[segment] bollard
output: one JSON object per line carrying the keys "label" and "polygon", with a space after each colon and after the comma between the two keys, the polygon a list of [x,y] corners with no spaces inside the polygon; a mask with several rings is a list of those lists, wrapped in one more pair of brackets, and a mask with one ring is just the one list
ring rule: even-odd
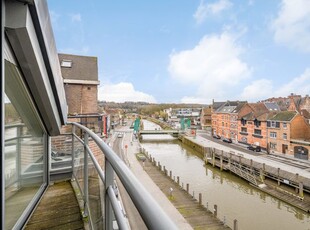
{"label": "bollard", "polygon": [[177,184],[180,185],[180,179],[178,175],[177,178]]}
{"label": "bollard", "polygon": [[169,174],[171,179],[172,179],[172,171],[170,170]]}
{"label": "bollard", "polygon": [[235,218],[234,223],[233,230],[238,230],[238,222]]}
{"label": "bollard", "polygon": [[184,183],[182,181],[182,190],[184,187]]}
{"label": "bollard", "polygon": [[217,217],[217,205],[214,205],[214,216]]}
{"label": "bollard", "polygon": [[193,193],[192,197],[194,198],[195,194],[194,190]]}
{"label": "bollard", "polygon": [[186,190],[188,194],[189,192],[189,184],[187,182],[186,186]]}
{"label": "bollard", "polygon": [[202,205],[202,195],[203,194],[199,193],[199,205]]}

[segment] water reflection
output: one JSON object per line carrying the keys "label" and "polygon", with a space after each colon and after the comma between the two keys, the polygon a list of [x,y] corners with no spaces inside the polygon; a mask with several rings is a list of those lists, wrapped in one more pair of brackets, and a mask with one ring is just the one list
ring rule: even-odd
{"label": "water reflection", "polygon": [[[309,214],[303,212],[281,201],[261,192],[240,178],[227,172],[220,170],[209,165],[204,165],[203,156],[177,140],[161,141],[158,136],[156,141],[151,141],[146,138],[141,142],[142,146],[147,151],[168,170],[172,171],[174,176],[180,176],[180,182],[184,187],[188,182],[190,185],[190,193],[193,194],[193,192],[197,195],[202,192],[203,202],[204,205],[212,208],[215,203],[218,207],[218,215],[221,220],[225,216],[227,224],[231,227],[233,226],[233,220],[237,218],[239,229],[251,229],[255,230],[266,229],[309,229],[310,223],[310,218]],[[145,128],[150,124],[145,123]]]}

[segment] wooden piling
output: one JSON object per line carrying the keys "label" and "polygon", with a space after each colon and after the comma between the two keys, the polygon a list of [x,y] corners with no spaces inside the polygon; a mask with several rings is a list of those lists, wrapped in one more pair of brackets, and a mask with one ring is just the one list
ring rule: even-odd
{"label": "wooden piling", "polygon": [[169,175],[172,180],[172,171],[170,169]]}
{"label": "wooden piling", "polygon": [[199,204],[202,205],[202,195],[203,194],[199,193]]}
{"label": "wooden piling", "polygon": [[213,149],[212,152],[212,166],[215,167],[215,149]]}
{"label": "wooden piling", "polygon": [[277,181],[279,187],[280,185],[280,168],[278,168],[277,171]]}
{"label": "wooden piling", "polygon": [[189,192],[189,184],[187,182],[186,186],[186,190],[188,194]]}
{"label": "wooden piling", "polygon": [[303,188],[303,182],[300,182],[299,185],[299,196],[303,198],[304,197]]}
{"label": "wooden piling", "polygon": [[178,175],[177,178],[177,184],[180,185],[180,179]]}
{"label": "wooden piling", "polygon": [[223,168],[223,149],[220,156],[220,169],[222,172]]}
{"label": "wooden piling", "polygon": [[235,218],[234,223],[233,230],[238,230],[238,222]]}
{"label": "wooden piling", "polygon": [[217,205],[214,205],[214,216],[217,217]]}

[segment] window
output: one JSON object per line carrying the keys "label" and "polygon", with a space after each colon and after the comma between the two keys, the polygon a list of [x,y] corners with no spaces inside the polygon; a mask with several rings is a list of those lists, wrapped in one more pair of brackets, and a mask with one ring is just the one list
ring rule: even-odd
{"label": "window", "polygon": [[241,127],[241,132],[247,133],[247,128],[243,127]]}
{"label": "window", "polygon": [[286,140],[287,140],[287,133],[283,133],[283,139]]}
{"label": "window", "polygon": [[259,135],[261,135],[261,130],[257,129],[254,129],[254,134]]}
{"label": "window", "polygon": [[287,127],[287,123],[284,123],[282,124],[284,129],[288,128]]}
{"label": "window", "polygon": [[242,118],[241,121],[241,123],[244,127],[246,125],[247,121]]}
{"label": "window", "polygon": [[280,127],[280,123],[275,121],[267,121],[267,127],[275,128],[279,128]]}
{"label": "window", "polygon": [[5,114],[4,123],[5,141],[5,147],[4,151],[5,159],[3,173],[4,173],[5,195],[5,229],[11,229],[18,219],[32,203],[38,191],[42,191],[43,185],[46,185],[46,179],[45,174],[47,171],[47,160],[45,156],[47,155],[47,136],[44,127],[36,110],[23,80],[17,67],[6,60],[5,65],[5,102],[4,106]]}
{"label": "window", "polygon": [[254,121],[254,125],[257,127],[259,127],[261,125],[261,121],[258,121],[256,118]]}
{"label": "window", "polygon": [[61,67],[70,68],[72,67],[72,61],[70,60],[62,60],[61,63]]}
{"label": "window", "polygon": [[276,149],[277,145],[278,144],[270,142],[270,149]]}
{"label": "window", "polygon": [[270,138],[276,138],[277,137],[277,133],[275,132],[270,132]]}

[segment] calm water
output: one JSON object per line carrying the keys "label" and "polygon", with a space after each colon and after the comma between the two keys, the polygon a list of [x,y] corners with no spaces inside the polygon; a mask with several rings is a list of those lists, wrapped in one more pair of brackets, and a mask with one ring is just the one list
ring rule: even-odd
{"label": "calm water", "polygon": [[[169,170],[173,171],[173,176],[179,176],[181,185],[183,183],[185,188],[188,182],[190,185],[190,193],[195,195],[198,200],[198,194],[202,192],[203,200],[203,204],[213,211],[214,204],[218,205],[218,216],[222,221],[225,217],[228,226],[233,227],[233,220],[237,218],[239,230],[293,230],[310,230],[310,215],[274,198],[263,193],[251,186],[246,182],[238,177],[226,172],[222,172],[215,168],[204,165],[202,158],[199,154],[168,135],[160,135],[154,136],[151,135],[143,137],[141,144],[152,156]],[[153,129],[160,127],[148,121],[144,121],[144,129]]]}

